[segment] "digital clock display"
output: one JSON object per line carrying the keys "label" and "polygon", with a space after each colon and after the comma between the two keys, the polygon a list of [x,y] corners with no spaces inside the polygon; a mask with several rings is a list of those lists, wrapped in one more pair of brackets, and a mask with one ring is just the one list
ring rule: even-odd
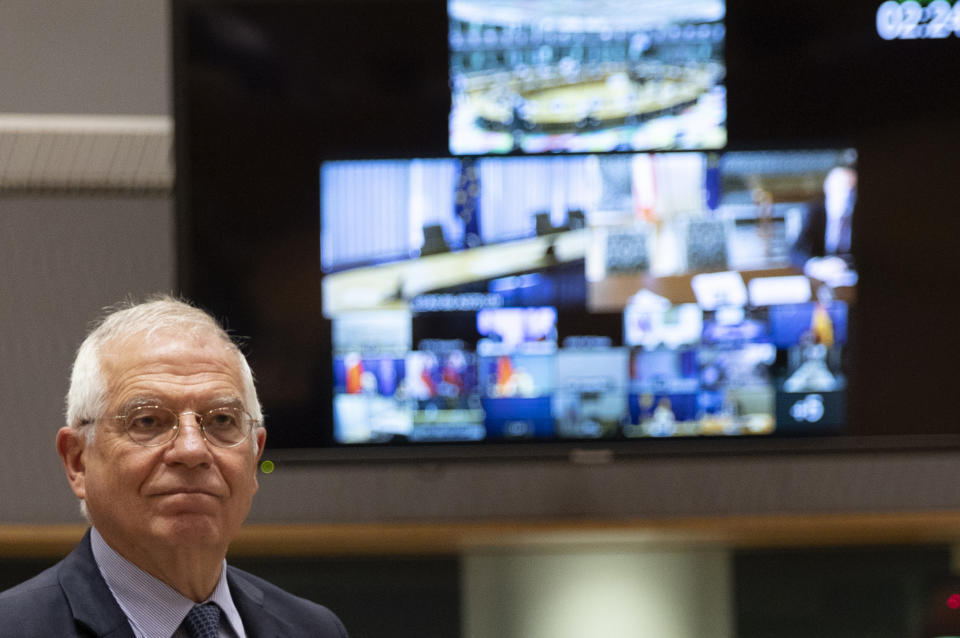
{"label": "digital clock display", "polygon": [[906,0],[901,2],[894,0],[888,0],[878,7],[876,15],[876,26],[878,35],[885,40],[908,39],[942,39],[954,35],[960,37],[960,0],[955,5],[947,0],[934,0],[922,3],[915,0]]}

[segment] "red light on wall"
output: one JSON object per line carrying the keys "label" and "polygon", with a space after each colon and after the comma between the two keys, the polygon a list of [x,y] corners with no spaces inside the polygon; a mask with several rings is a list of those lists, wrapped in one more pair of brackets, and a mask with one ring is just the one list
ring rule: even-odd
{"label": "red light on wall", "polygon": [[947,599],[947,606],[951,609],[956,610],[960,609],[960,594],[955,593],[950,595]]}

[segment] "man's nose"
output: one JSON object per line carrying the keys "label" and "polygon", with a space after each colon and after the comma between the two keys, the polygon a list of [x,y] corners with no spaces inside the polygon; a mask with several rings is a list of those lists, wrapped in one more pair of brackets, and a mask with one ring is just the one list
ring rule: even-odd
{"label": "man's nose", "polygon": [[190,411],[179,414],[179,432],[173,443],[172,449],[177,459],[189,463],[199,463],[204,461],[210,452],[200,426],[199,415]]}
{"label": "man's nose", "polygon": [[203,432],[200,423],[200,417],[198,413],[189,411],[178,414],[180,428],[184,431],[180,434],[182,435],[189,432],[193,432],[202,439],[203,437]]}

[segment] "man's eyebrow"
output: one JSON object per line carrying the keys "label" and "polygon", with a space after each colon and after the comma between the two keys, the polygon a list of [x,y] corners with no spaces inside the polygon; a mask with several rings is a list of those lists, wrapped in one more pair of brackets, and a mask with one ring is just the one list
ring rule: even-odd
{"label": "man's eyebrow", "polygon": [[197,404],[194,409],[201,413],[205,413],[209,411],[223,408],[227,408],[246,412],[246,407],[242,399],[235,395],[223,395]]}
{"label": "man's eyebrow", "polygon": [[124,414],[130,410],[144,406],[160,406],[164,403],[163,399],[157,396],[143,395],[137,395],[126,400],[119,408],[119,413]]}
{"label": "man's eyebrow", "polygon": [[234,395],[225,395],[205,402],[205,406],[212,407],[229,407],[244,408],[245,406],[241,398]]}

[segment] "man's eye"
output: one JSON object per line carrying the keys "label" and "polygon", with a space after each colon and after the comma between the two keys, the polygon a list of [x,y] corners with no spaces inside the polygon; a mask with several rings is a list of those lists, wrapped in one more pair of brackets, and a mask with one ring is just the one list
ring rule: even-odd
{"label": "man's eye", "polygon": [[238,421],[235,415],[227,411],[213,411],[207,415],[205,426],[211,430],[221,430],[219,431],[230,430],[239,427]]}
{"label": "man's eye", "polygon": [[140,432],[145,432],[165,429],[168,425],[167,423],[168,419],[164,419],[162,415],[151,413],[140,413],[129,416],[128,424],[128,429]]}

